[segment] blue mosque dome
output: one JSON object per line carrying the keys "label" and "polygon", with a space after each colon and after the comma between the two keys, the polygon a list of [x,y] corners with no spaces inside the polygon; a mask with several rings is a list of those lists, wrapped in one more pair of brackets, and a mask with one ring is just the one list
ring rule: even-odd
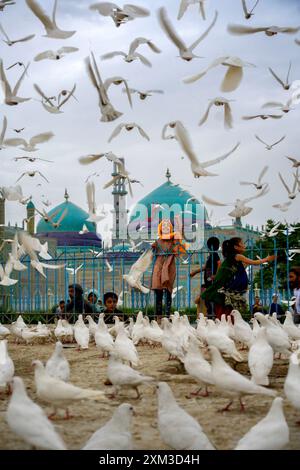
{"label": "blue mosque dome", "polygon": [[[73,246],[101,246],[102,244],[101,237],[96,232],[96,224],[93,222],[88,222],[89,214],[75,204],[70,201],[66,190],[65,195],[65,201],[48,212],[49,216],[53,216],[52,222],[58,222],[61,216],[65,213],[65,215],[57,228],[50,221],[46,221],[42,218],[38,223],[36,233],[38,237],[47,238],[53,238],[57,240],[58,246],[64,245]],[[83,234],[79,234],[85,224],[88,230],[89,231]]]}
{"label": "blue mosque dome", "polygon": [[157,225],[162,218],[167,218],[174,219],[174,216],[184,212],[186,218],[191,223],[195,222],[195,217],[200,218],[204,225],[208,219],[208,214],[203,202],[192,196],[190,192],[184,189],[179,184],[174,184],[171,180],[171,175],[168,170],[166,174],[167,181],[155,189],[138,202],[131,212],[129,224],[129,229],[134,230],[149,230],[152,226]]}

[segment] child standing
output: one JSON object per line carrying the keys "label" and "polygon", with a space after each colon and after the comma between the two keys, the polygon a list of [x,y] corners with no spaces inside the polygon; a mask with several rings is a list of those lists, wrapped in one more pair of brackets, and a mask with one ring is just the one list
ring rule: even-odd
{"label": "child standing", "polygon": [[214,302],[214,310],[217,318],[221,319],[222,314],[230,315],[232,309],[244,310],[246,306],[245,294],[248,287],[248,277],[245,269],[245,265],[258,265],[275,260],[275,255],[269,256],[263,259],[253,260],[246,257],[242,254],[246,251],[246,247],[242,239],[239,236],[223,242],[222,249],[224,260],[219,269],[212,285],[201,295],[205,301]]}
{"label": "child standing", "polygon": [[[154,264],[152,276],[152,283],[151,287],[155,293],[155,314],[158,318],[162,318],[163,304],[163,298],[164,292],[166,297],[165,302],[165,315],[169,316],[171,311],[172,301],[172,293],[176,275],[176,255],[185,252],[185,247],[182,240],[181,230],[176,232],[173,231],[173,225],[169,219],[163,219],[158,226],[158,240],[151,245],[156,257]],[[175,220],[179,226],[179,216],[175,216]]]}
{"label": "child standing", "polygon": [[[211,286],[213,282],[219,268],[221,264],[220,258],[218,254],[218,250],[220,245],[219,239],[216,237],[210,237],[207,241],[207,245],[209,252],[210,252],[205,264],[201,267],[190,273],[190,277],[193,277],[202,271],[204,272],[204,282],[202,286],[201,286],[204,290]],[[203,301],[200,294],[195,300],[195,304],[197,305],[197,317],[202,310],[202,313],[207,313],[207,318],[213,319],[214,315],[212,303],[209,301],[205,301],[206,312],[204,311],[203,306]]]}

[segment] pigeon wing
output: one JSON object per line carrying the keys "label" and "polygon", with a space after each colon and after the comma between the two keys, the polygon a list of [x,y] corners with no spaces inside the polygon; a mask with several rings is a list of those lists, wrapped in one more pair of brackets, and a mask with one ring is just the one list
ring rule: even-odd
{"label": "pigeon wing", "polygon": [[[26,0],[27,5],[33,13],[43,24],[46,30],[53,29],[53,23],[50,18],[43,10],[38,3],[34,0]],[[57,0],[55,0],[54,8],[54,12],[52,13],[55,13],[55,11]]]}
{"label": "pigeon wing", "polygon": [[216,11],[215,11],[215,15],[213,20],[211,24],[203,34],[193,43],[190,47],[191,50],[195,49],[200,42],[206,37],[214,26],[217,20],[218,16],[218,12]]}
{"label": "pigeon wing", "polygon": [[219,157],[215,159],[205,162],[201,163],[201,166],[204,168],[214,165],[220,162],[230,156],[240,145],[240,143],[237,143],[234,147],[234,148],[230,150],[230,151]]}
{"label": "pigeon wing", "polygon": [[0,142],[1,144],[4,140],[5,135],[7,128],[7,119],[5,115],[3,119],[3,124],[1,133],[0,138]]}
{"label": "pigeon wing", "polygon": [[207,120],[211,109],[214,104],[214,100],[212,100],[209,104],[205,113],[199,122],[199,126],[203,125]]}
{"label": "pigeon wing", "polygon": [[179,142],[183,150],[186,154],[192,163],[196,165],[200,165],[197,157],[193,149],[193,146],[189,135],[188,132],[180,121],[177,121],[175,128],[175,132],[177,139]]}
{"label": "pigeon wing", "polygon": [[54,135],[52,132],[48,132],[46,133],[42,133],[35,136],[30,139],[29,143],[34,146],[34,145],[45,142],[49,141]]}
{"label": "pigeon wing", "polygon": [[207,197],[204,195],[202,195],[202,197],[203,201],[210,205],[219,206],[227,206],[232,204],[222,203],[221,203],[217,201]]}
{"label": "pigeon wing", "polygon": [[268,67],[270,68],[268,68],[270,72],[277,82],[283,87],[286,85],[284,83],[272,69],[273,68]]}
{"label": "pigeon wing", "polygon": [[111,142],[121,131],[125,124],[124,123],[120,123],[114,130],[108,140],[108,142]]}
{"label": "pigeon wing", "polygon": [[150,141],[150,138],[149,137],[143,129],[138,125],[136,125],[137,128],[141,136],[145,138],[149,141]]}
{"label": "pigeon wing", "polygon": [[167,15],[166,9],[163,7],[159,9],[159,18],[160,24],[162,28],[171,41],[177,46],[179,50],[185,50],[186,46],[173,27]]}

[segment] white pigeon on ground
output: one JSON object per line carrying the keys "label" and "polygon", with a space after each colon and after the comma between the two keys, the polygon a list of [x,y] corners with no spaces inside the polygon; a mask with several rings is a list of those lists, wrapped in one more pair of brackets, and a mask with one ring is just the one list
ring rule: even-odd
{"label": "white pigeon on ground", "polygon": [[79,349],[88,349],[89,345],[90,335],[89,329],[84,323],[82,314],[78,314],[78,319],[75,323],[74,328],[74,336]]}
{"label": "white pigeon on ground", "polygon": [[242,317],[242,316],[238,310],[234,310],[230,313],[234,318],[234,326],[233,324],[234,331],[235,341],[239,342],[245,345],[249,348],[251,346],[253,339],[253,333],[251,327],[248,322],[245,321]]}
{"label": "white pigeon on ground", "polygon": [[231,398],[230,402],[220,411],[228,411],[233,401],[234,397],[238,397],[241,406],[241,410],[245,409],[244,403],[242,401],[242,396],[253,394],[260,394],[275,397],[277,392],[265,388],[256,384],[233,369],[225,362],[219,350],[214,346],[209,346],[212,359],[212,374],[215,381],[215,386]]}
{"label": "white pigeon on ground", "polygon": [[164,382],[160,382],[157,386],[158,408],[158,427],[161,439],[166,444],[173,449],[178,450],[215,450],[214,446],[211,443],[198,422],[182,408],[177,403],[171,389],[168,384]]}
{"label": "white pigeon on ground", "polygon": [[241,362],[243,359],[241,355],[236,348],[234,341],[224,334],[224,331],[219,329],[212,320],[207,320],[207,328],[206,341],[209,346],[215,346],[220,352],[229,356],[236,360],[236,361]]}
{"label": "white pigeon on ground", "polygon": [[88,321],[89,325],[89,329],[90,337],[94,338],[95,337],[95,333],[98,327],[97,323],[94,320],[91,316],[92,315],[87,315],[86,318]]}
{"label": "white pigeon on ground", "polygon": [[115,337],[117,336],[120,330],[124,331],[127,336],[128,336],[125,326],[124,322],[119,319],[118,315],[114,315],[113,318],[114,322],[114,326],[110,328],[108,330],[111,335]]}
{"label": "white pigeon on ground", "polygon": [[252,378],[250,379],[258,385],[269,386],[269,377],[268,377],[273,365],[273,357],[274,355],[272,347],[269,344],[267,338],[266,329],[267,328],[263,327],[258,330],[256,337],[253,342],[249,350],[248,359],[248,363]]}
{"label": "white pigeon on ground", "polygon": [[11,334],[10,330],[8,328],[1,324],[1,321],[0,324],[0,338],[1,340],[4,339]]}
{"label": "white pigeon on ground", "polygon": [[163,335],[163,331],[162,330],[156,322],[154,324],[150,324],[150,321],[148,317],[143,318],[143,336],[146,341],[151,345],[154,345],[161,344],[161,340]]}
{"label": "white pigeon on ground", "polygon": [[14,364],[8,353],[7,344],[7,340],[6,339],[0,341],[0,389],[4,387],[7,387],[8,391],[10,391],[10,383],[14,375],[15,367],[14,369]]}
{"label": "white pigeon on ground", "polygon": [[38,332],[28,328],[23,328],[25,329],[21,329],[21,338],[24,340],[26,344],[32,344],[38,342],[38,341],[41,337],[41,336]]}
{"label": "white pigeon on ground", "polygon": [[13,324],[11,326],[11,331],[13,334],[17,339],[22,338],[22,331],[26,328],[28,328],[23,319],[21,315],[19,315],[16,321],[11,323]]}
{"label": "white pigeon on ground", "polygon": [[87,399],[96,400],[103,400],[105,397],[104,393],[100,391],[88,389],[84,389],[50,376],[45,369],[41,361],[36,360],[31,364],[34,366],[36,391],[39,399],[53,406],[55,411],[49,416],[51,417],[55,416],[59,407],[66,411],[66,420],[70,417],[68,409],[68,406],[75,402]]}
{"label": "white pigeon on ground", "polygon": [[52,377],[57,378],[66,382],[69,381],[70,373],[70,368],[69,363],[65,356],[64,356],[62,343],[59,341],[56,343],[54,352],[48,360],[45,367],[46,372]]}
{"label": "white pigeon on ground", "polygon": [[300,328],[295,325],[293,319],[293,315],[291,312],[287,311],[285,320],[283,324],[283,328],[286,332],[291,340],[294,341],[300,340]]}
{"label": "white pigeon on ground", "polygon": [[141,396],[139,391],[138,386],[152,382],[156,379],[152,378],[154,377],[146,376],[133,369],[129,366],[122,363],[118,356],[113,353],[111,353],[109,358],[107,370],[107,376],[110,381],[114,387],[114,394],[118,394],[121,389],[126,388],[133,388],[136,392],[138,399]]}
{"label": "white pigeon on ground", "polygon": [[252,330],[254,339],[256,339],[259,331],[261,327],[260,327],[259,323],[256,318],[252,318],[251,320],[253,327],[253,329]]}
{"label": "white pigeon on ground", "polygon": [[41,407],[36,404],[28,397],[23,381],[20,377],[13,377],[13,392],[7,408],[6,416],[6,420],[10,429],[23,440],[36,448],[55,450],[65,450],[66,446],[61,438],[57,433],[53,425],[48,419]]}
{"label": "white pigeon on ground", "polygon": [[221,315],[221,320],[217,319],[215,319],[215,324],[217,325],[218,329],[223,331],[223,332],[226,336],[230,337],[230,328],[226,320],[226,315],[224,314]]}
{"label": "white pigeon on ground", "polygon": [[152,250],[148,250],[143,253],[133,265],[132,265],[128,274],[123,275],[124,280],[133,288],[140,290],[142,293],[146,294],[150,292],[150,289],[142,285],[142,278],[144,274],[149,268],[152,262],[153,258],[153,254]]}
{"label": "white pigeon on ground", "polygon": [[214,381],[211,370],[211,366],[209,362],[204,358],[198,344],[197,340],[191,339],[190,343],[188,347],[187,352],[184,359],[184,365],[186,372],[198,382],[202,386],[195,392],[191,392],[191,395],[199,395],[203,384],[205,387],[205,392],[200,395],[205,396],[209,396],[208,387],[210,385],[214,385]]}
{"label": "white pigeon on ground", "polygon": [[107,327],[104,322],[102,322],[98,323],[97,330],[96,328],[94,339],[95,337],[95,342],[98,349],[102,350],[103,357],[113,351],[114,347],[114,342],[112,337],[110,333],[108,332]]}
{"label": "white pigeon on ground", "polygon": [[[299,349],[290,356],[288,373],[287,374],[284,385],[284,392],[288,400],[293,406],[296,410],[300,411],[300,354]],[[300,420],[296,422],[299,426]]]}
{"label": "white pigeon on ground", "polygon": [[197,337],[205,344],[206,344],[206,338],[207,330],[206,319],[203,313],[201,312],[200,311],[199,317],[196,321],[197,325],[196,330]]}
{"label": "white pigeon on ground", "polygon": [[59,319],[57,323],[56,327],[54,331],[54,334],[57,339],[63,343],[70,342],[73,340],[73,329],[72,325],[69,324],[67,320],[63,319]]}
{"label": "white pigeon on ground", "polygon": [[134,409],[131,404],[121,403],[114,412],[112,418],[103,426],[93,433],[93,434],[86,443],[82,450],[133,450],[132,434],[131,430],[132,424],[132,417],[134,413]]}
{"label": "white pigeon on ground", "polygon": [[38,321],[38,323],[35,329],[41,336],[43,336],[47,337],[51,336],[51,331],[49,327],[45,324],[41,324],[43,323],[40,321]]}
{"label": "white pigeon on ground", "polygon": [[128,338],[123,325],[123,327],[119,331],[115,340],[114,347],[114,351],[118,356],[121,360],[128,361],[131,365],[138,366],[139,360],[138,353],[134,345],[132,340]]}
{"label": "white pigeon on ground", "polygon": [[258,312],[253,315],[260,322],[261,326],[265,326],[266,328],[267,339],[274,351],[280,354],[290,355],[291,345],[288,334],[282,327],[277,325],[263,314]]}
{"label": "white pigeon on ground", "polygon": [[182,363],[184,360],[184,356],[185,352],[181,341],[179,337],[175,335],[172,330],[172,326],[167,318],[162,318],[161,322],[163,330],[163,335],[161,339],[161,343],[163,348],[168,352],[169,356],[169,360],[172,358],[179,359]]}
{"label": "white pigeon on ground", "polygon": [[139,311],[137,315],[137,317],[132,329],[131,338],[134,344],[134,345],[138,345],[140,341],[143,341],[144,337],[144,328],[143,319],[144,319],[142,311]]}
{"label": "white pigeon on ground", "polygon": [[289,428],[284,415],[283,408],[283,399],[280,397],[276,397],[273,401],[269,411],[266,416],[250,429],[242,439],[240,439],[235,448],[235,450],[282,450],[289,442]]}

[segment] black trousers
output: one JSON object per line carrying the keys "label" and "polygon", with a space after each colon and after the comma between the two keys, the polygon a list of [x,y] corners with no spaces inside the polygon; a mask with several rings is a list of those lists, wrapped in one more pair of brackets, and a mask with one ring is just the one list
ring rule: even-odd
{"label": "black trousers", "polygon": [[171,293],[167,289],[161,290],[156,289],[155,292],[155,315],[158,316],[162,316],[163,314],[163,298],[165,292],[165,316],[169,317],[171,312],[172,301],[172,297]]}

